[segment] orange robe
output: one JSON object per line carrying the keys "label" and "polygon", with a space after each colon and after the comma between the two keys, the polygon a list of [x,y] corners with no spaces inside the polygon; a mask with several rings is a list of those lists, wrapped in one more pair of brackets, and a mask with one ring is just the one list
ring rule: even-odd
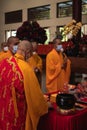
{"label": "orange robe", "polygon": [[35,130],[37,129],[37,125],[40,117],[41,116],[48,112],[48,106],[47,102],[44,98],[43,94],[39,86],[38,80],[37,79],[32,69],[28,64],[28,63],[24,61],[24,57],[18,54],[16,54],[15,57],[11,56],[11,57],[4,60],[0,63],[0,129],[3,130]]}
{"label": "orange robe", "polygon": [[37,67],[40,71],[41,73],[42,71],[42,60],[38,54],[36,53],[32,55],[28,60],[29,65],[33,68],[33,69]]}
{"label": "orange robe", "polygon": [[41,116],[48,112],[48,106],[46,101],[43,96],[43,94],[41,90],[37,79],[33,71],[32,72],[32,68],[24,61],[23,62],[23,57],[19,56],[21,55],[16,54],[15,57],[16,55],[17,62],[20,69],[23,75],[24,81],[24,87],[25,93],[27,104],[27,110],[26,125],[26,129],[24,130],[35,130],[37,129],[37,125],[40,117]]}
{"label": "orange robe", "polygon": [[0,55],[5,54],[7,52],[1,51],[0,50]]}
{"label": "orange robe", "polygon": [[46,58],[46,87],[48,91],[49,92],[58,91],[62,91],[64,88],[64,83],[68,83],[70,78],[70,71],[71,73],[70,65],[71,63],[69,59],[67,60],[67,64],[66,69],[62,69],[63,60],[63,56],[61,52],[59,53],[54,49],[50,52],[49,53]]}
{"label": "orange robe", "polygon": [[9,57],[13,55],[12,54],[9,50],[6,52],[1,54],[0,57],[0,62],[5,59],[7,58],[11,58]]}
{"label": "orange robe", "polygon": [[[42,72],[42,60],[38,54],[36,53],[32,55],[28,60],[29,61],[27,61],[30,66],[31,66],[37,77],[40,84],[41,86],[41,82]],[[39,71],[36,71],[35,73],[35,70],[33,69],[38,68]]]}

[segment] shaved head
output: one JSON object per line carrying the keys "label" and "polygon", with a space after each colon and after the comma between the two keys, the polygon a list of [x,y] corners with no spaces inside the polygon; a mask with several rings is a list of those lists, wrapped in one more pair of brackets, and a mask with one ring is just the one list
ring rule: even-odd
{"label": "shaved head", "polygon": [[14,36],[10,36],[12,37],[9,37],[7,41],[7,45],[10,46],[12,44],[18,44],[19,43],[19,39],[16,37]]}
{"label": "shaved head", "polygon": [[26,61],[31,55],[32,50],[32,46],[31,42],[27,40],[24,40],[19,43],[17,53],[18,53],[24,56]]}
{"label": "shaved head", "polygon": [[20,42],[18,46],[18,50],[24,50],[22,51],[31,50],[32,49],[32,45],[31,42],[28,41],[28,40],[24,40]]}

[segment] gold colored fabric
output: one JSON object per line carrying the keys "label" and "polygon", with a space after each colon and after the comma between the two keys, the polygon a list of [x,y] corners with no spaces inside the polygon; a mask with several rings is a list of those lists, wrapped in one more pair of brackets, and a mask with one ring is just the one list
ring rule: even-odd
{"label": "gold colored fabric", "polygon": [[0,55],[0,62],[5,59],[8,58],[9,58],[13,55],[12,54],[8,49],[8,51],[1,54]]}
{"label": "gold colored fabric", "polygon": [[42,60],[38,54],[36,53],[32,55],[28,60],[29,65],[33,68],[33,69],[37,67],[40,71],[41,73],[42,71]]}
{"label": "gold colored fabric", "polygon": [[64,83],[68,83],[69,81],[71,69],[70,70],[70,65],[71,63],[69,59],[67,60],[67,64],[66,69],[62,69],[63,61],[63,56],[61,52],[59,53],[54,49],[47,55],[46,60],[46,87],[48,91],[49,92],[58,91],[58,90],[60,91],[64,89]]}
{"label": "gold colored fabric", "polygon": [[7,52],[1,51],[0,50],[0,55],[5,54]]}
{"label": "gold colored fabric", "polygon": [[37,129],[37,125],[40,117],[41,116],[48,112],[48,106],[46,101],[43,96],[43,93],[42,93],[40,88],[39,85],[38,81],[32,69],[27,62],[24,61],[22,56],[17,54],[15,55],[16,59],[16,60],[21,71],[23,75],[24,79],[24,87],[25,93],[27,104],[27,109],[26,124],[26,129],[24,130],[35,130]]}

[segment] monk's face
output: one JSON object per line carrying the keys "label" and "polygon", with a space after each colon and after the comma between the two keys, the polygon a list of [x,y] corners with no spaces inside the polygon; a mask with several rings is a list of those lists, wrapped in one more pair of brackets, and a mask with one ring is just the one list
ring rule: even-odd
{"label": "monk's face", "polygon": [[57,50],[55,51],[60,51],[62,47],[61,40],[60,39],[56,39],[54,46],[54,48]]}
{"label": "monk's face", "polygon": [[61,40],[60,39],[56,39],[55,45],[58,46],[56,45],[61,45]]}
{"label": "monk's face", "polygon": [[9,49],[13,54],[14,52],[14,47],[16,47],[19,43],[19,39],[17,38],[13,38],[10,43],[9,45]]}

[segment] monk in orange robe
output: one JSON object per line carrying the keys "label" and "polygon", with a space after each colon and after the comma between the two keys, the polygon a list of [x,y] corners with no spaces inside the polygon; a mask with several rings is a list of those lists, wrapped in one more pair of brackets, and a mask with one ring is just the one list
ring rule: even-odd
{"label": "monk in orange robe", "polygon": [[0,57],[0,63],[3,59],[8,58],[16,53],[17,49],[17,45],[19,44],[19,39],[16,37],[12,36],[8,38],[7,42],[8,50],[7,49],[6,53],[1,54]]}
{"label": "monk in orange robe", "polygon": [[41,87],[41,85],[42,71],[42,61],[41,57],[37,54],[37,42],[33,42],[35,41],[31,42],[32,44],[32,50],[31,54],[32,52],[31,56],[27,61],[28,63],[32,68],[35,73],[40,84]]}
{"label": "monk in orange robe", "polygon": [[48,112],[48,106],[47,102],[44,97],[39,86],[38,80],[37,79],[31,67],[24,61],[29,57],[30,53],[31,45],[29,41],[25,40],[18,45],[18,50],[14,57],[12,55],[11,57],[4,60],[0,63],[0,129],[3,130],[36,130],[37,128],[37,126],[40,116]]}
{"label": "monk in orange robe", "polygon": [[8,51],[8,47],[6,42],[2,42],[1,44],[1,48],[0,55],[4,54]]}
{"label": "monk in orange robe", "polygon": [[71,62],[63,52],[62,53],[63,49],[61,43],[61,39],[59,38],[55,38],[53,41],[54,47],[52,51],[48,53],[47,57],[46,58],[46,87],[48,92],[61,91],[62,91],[66,88],[64,88],[64,83],[65,85],[69,83],[70,76],[71,70],[70,66]]}

